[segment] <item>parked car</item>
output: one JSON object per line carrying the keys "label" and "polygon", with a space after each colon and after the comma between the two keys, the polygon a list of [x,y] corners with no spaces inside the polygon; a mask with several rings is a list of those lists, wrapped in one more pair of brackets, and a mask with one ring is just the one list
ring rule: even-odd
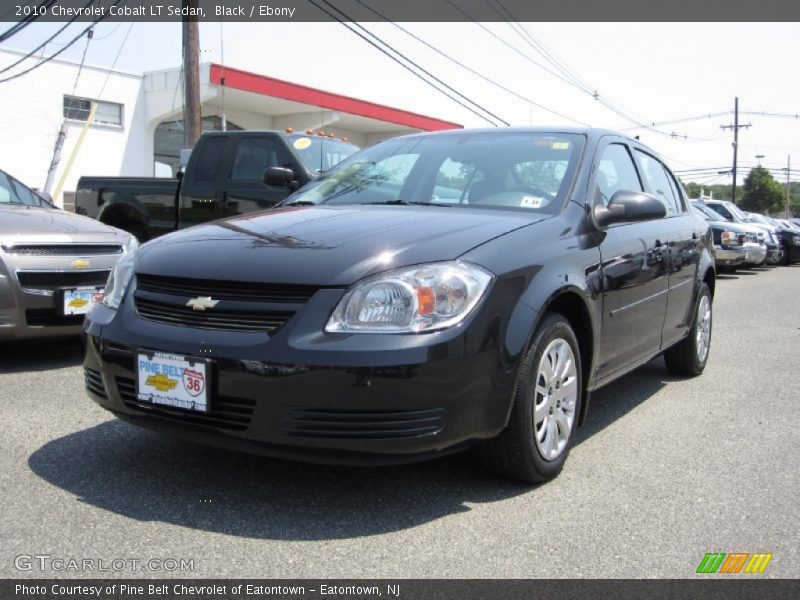
{"label": "parked car", "polygon": [[[700,217],[708,222],[713,234],[715,265],[718,273],[729,271],[734,271],[748,262],[748,250],[754,251],[747,246],[754,246],[749,241],[751,235],[745,227],[726,221],[721,215],[697,200],[692,200],[691,205],[693,209]],[[750,260],[754,260],[751,254]]]}
{"label": "parked car", "polygon": [[749,223],[757,227],[762,228],[765,232],[765,242],[768,252],[767,257],[765,262],[770,265],[777,265],[781,263],[783,255],[783,251],[781,243],[781,235],[778,228],[767,220],[767,218],[760,214],[747,211],[742,211],[748,219]]}
{"label": "parked car", "polygon": [[102,294],[107,279],[115,262],[138,246],[134,237],[120,230],[56,208],[47,200],[5,172],[0,171],[0,340],[71,335],[80,335],[82,319]]}
{"label": "parked car", "polygon": [[730,223],[735,223],[747,231],[745,245],[748,250],[748,255],[742,267],[747,268],[763,264],[771,254],[774,261],[780,249],[776,244],[768,245],[766,230],[761,227],[752,224],[744,213],[730,201],[709,200],[701,200],[707,206],[723,217]]}
{"label": "parked car", "polygon": [[[182,228],[220,218],[244,214],[272,207],[323,171],[357,151],[358,147],[346,141],[325,136],[274,131],[228,131],[206,133],[201,136],[192,152],[185,171],[178,179],[134,177],[81,177],[76,194],[76,212],[130,232],[142,241]],[[265,180],[265,172],[272,167],[288,168],[288,174],[282,171],[276,181],[274,177]]]}
{"label": "parked car", "polygon": [[[711,228],[692,213],[675,177],[659,158],[639,141],[603,130],[510,128],[429,133],[386,140],[353,155],[270,211],[217,221],[155,239],[121,260],[110,277],[103,301],[87,318],[86,389],[93,400],[125,421],[179,436],[246,451],[327,463],[395,463],[431,458],[475,444],[489,467],[506,476],[528,482],[546,481],[560,472],[588,406],[589,393],[663,353],[670,372],[699,376],[709,356],[715,277]],[[445,203],[435,200],[440,185],[451,190]]]}
{"label": "parked car", "polygon": [[783,250],[783,254],[781,264],[786,265],[800,261],[800,228],[796,228],[790,221],[772,218],[770,220],[780,234],[781,245]]}

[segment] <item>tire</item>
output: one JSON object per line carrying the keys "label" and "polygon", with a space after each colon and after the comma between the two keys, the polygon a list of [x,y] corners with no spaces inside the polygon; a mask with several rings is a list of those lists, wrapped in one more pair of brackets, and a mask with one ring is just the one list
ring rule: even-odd
{"label": "tire", "polygon": [[791,263],[791,249],[788,244],[784,243],[782,246],[783,254],[779,264],[783,266],[789,266]]}
{"label": "tire", "polygon": [[[582,367],[577,339],[568,321],[560,314],[548,313],[538,327],[528,350],[519,367],[513,405],[507,427],[495,438],[484,443],[478,450],[484,463],[494,474],[528,483],[542,483],[555,478],[560,472],[567,458],[575,436],[583,389]],[[548,371],[552,359],[563,366],[560,374]]]}
{"label": "tire", "polygon": [[705,283],[701,283],[698,292],[695,304],[692,324],[687,337],[663,353],[668,371],[677,375],[697,376],[702,373],[706,365],[710,349],[711,335],[713,321],[712,300],[709,288]]}

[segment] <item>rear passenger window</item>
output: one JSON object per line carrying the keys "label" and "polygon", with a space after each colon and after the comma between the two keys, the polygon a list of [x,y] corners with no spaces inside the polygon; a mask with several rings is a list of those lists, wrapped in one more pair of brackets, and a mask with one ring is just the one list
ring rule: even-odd
{"label": "rear passenger window", "polygon": [[196,163],[194,177],[195,181],[215,181],[219,166],[227,141],[227,137],[211,137],[205,142],[200,150],[200,155]]}
{"label": "rear passenger window", "polygon": [[655,196],[664,204],[667,216],[675,215],[681,212],[679,200],[675,196],[673,184],[671,184],[665,168],[660,161],[649,155],[637,149],[636,153],[642,168],[642,173],[648,188],[649,193]]}
{"label": "rear passenger window", "polygon": [[635,192],[642,192],[642,187],[632,159],[626,147],[621,144],[609,144],[604,150],[598,165],[596,180],[596,190],[604,204],[608,204],[611,197],[618,191],[623,190]]}
{"label": "rear passenger window", "polygon": [[263,180],[266,168],[276,166],[286,166],[291,167],[291,160],[283,148],[271,138],[246,138],[241,141],[237,150],[235,161],[229,179],[237,181],[259,181]]}

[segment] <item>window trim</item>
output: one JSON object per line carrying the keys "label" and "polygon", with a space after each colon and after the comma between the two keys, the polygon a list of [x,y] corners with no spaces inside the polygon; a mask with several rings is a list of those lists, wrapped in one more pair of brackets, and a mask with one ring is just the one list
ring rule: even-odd
{"label": "window trim", "polygon": [[72,123],[79,123],[83,124],[87,122],[88,116],[84,119],[66,116],[65,110],[81,110],[79,109],[69,109],[64,105],[67,99],[73,99],[81,101],[87,101],[98,105],[103,104],[115,106],[119,108],[119,123],[115,123],[97,120],[97,109],[95,109],[95,117],[89,126],[94,126],[122,130],[125,125],[125,104],[106,100],[100,100],[67,94],[63,94],[62,99],[62,115],[65,120]]}
{"label": "window trim", "polygon": [[[663,170],[672,191],[673,185],[669,182],[670,172],[663,162],[648,149],[641,147],[634,147],[634,150],[639,153],[645,155],[656,162]],[[646,180],[646,192],[657,198],[659,197],[650,190],[650,182],[644,177],[644,166],[640,164],[638,155],[634,154],[634,156],[637,166],[642,172],[641,177],[643,184]],[[682,203],[679,198],[676,198],[675,212],[671,213],[668,211],[664,218],[670,218],[678,216],[682,216],[686,213],[682,208]]]}

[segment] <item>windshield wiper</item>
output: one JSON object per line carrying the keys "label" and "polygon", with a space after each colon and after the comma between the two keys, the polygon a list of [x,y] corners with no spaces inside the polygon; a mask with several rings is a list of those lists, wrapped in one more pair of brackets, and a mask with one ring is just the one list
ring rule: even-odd
{"label": "windshield wiper", "polygon": [[284,203],[280,205],[281,207],[290,206],[312,206],[316,205],[316,203],[311,201],[305,200],[299,200],[291,202],[288,203]]}
{"label": "windshield wiper", "polygon": [[398,199],[382,201],[368,202],[363,204],[372,205],[404,205],[427,206],[443,206],[450,207],[450,204],[443,204],[430,202],[414,201],[409,201],[402,199]]}

